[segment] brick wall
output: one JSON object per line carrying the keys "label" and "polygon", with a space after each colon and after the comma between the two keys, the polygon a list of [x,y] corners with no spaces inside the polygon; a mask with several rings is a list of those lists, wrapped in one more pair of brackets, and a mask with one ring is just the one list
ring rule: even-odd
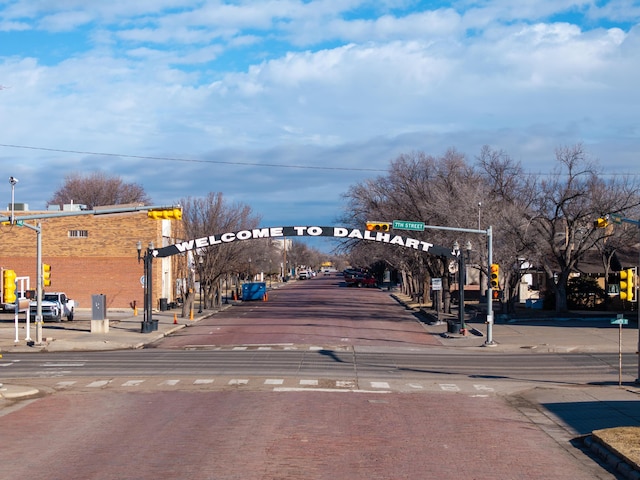
{"label": "brick wall", "polygon": [[[152,240],[157,248],[163,246],[162,222],[147,218],[146,212],[100,215],[85,215],[24,221],[32,225],[41,224],[42,250],[42,262],[51,265],[52,285],[44,290],[53,291],[63,291],[79,303],[80,308],[91,308],[91,294],[106,294],[107,308],[129,308],[131,302],[136,301],[139,309],[142,309],[144,293],[140,279],[144,273],[143,262],[138,263],[136,243],[141,240],[144,251]],[[0,230],[0,267],[16,270],[17,277],[29,276],[32,290],[36,288],[36,231],[25,227],[1,225]],[[153,284],[154,309],[161,295],[161,271],[158,260],[154,260]],[[86,238],[68,236],[71,230],[88,232]],[[36,214],[40,212],[16,212],[16,216]]]}

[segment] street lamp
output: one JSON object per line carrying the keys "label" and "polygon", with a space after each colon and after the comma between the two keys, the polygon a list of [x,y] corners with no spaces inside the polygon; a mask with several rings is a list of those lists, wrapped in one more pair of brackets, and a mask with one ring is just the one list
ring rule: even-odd
{"label": "street lamp", "polygon": [[11,187],[11,213],[10,224],[13,225],[15,220],[14,208],[15,190],[15,186],[19,181],[18,179],[10,175],[9,180]]}
{"label": "street lamp", "polygon": [[155,325],[152,316],[152,265],[154,245],[153,242],[149,242],[148,248],[142,256],[142,242],[138,241],[136,245],[138,256],[138,264],[142,259],[144,262],[144,311],[143,320],[141,324],[141,333],[148,333],[155,329]]}
{"label": "street lamp", "polygon": [[465,311],[465,301],[464,290],[466,282],[466,261],[470,256],[472,248],[471,242],[467,241],[465,245],[465,252],[461,252],[459,243],[455,240],[453,247],[453,251],[458,257],[458,274],[459,308],[459,316],[460,332],[464,332],[466,328],[464,317]]}
{"label": "street lamp", "polygon": [[201,314],[203,311],[202,304],[202,300],[203,290],[202,286],[203,268],[204,260],[202,256],[199,256],[198,260],[199,268],[199,295],[200,299],[199,304],[199,309],[198,313]]}

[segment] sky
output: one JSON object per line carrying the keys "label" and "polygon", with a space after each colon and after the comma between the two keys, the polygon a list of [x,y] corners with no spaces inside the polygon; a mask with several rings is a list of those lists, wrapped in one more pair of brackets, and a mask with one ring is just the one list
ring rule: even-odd
{"label": "sky", "polygon": [[533,173],[545,172],[554,165],[556,148],[581,143],[607,174],[640,174],[640,1],[628,0],[473,0],[447,1],[381,0],[108,0],[0,0],[0,173],[0,206],[11,202],[10,176],[16,177],[15,202],[28,204],[29,210],[42,210],[68,174],[100,171],[142,185],[156,205],[166,205],[220,191],[228,202],[249,205],[265,226],[336,225],[346,206],[342,196],[354,184],[386,174],[391,162],[400,155],[420,151],[437,157],[453,147],[473,162],[484,144],[505,152]]}

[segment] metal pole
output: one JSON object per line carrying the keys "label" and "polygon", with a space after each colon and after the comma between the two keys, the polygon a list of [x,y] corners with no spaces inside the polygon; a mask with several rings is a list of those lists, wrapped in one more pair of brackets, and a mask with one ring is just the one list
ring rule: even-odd
{"label": "metal pole", "polygon": [[153,246],[149,246],[146,253],[147,265],[147,304],[146,306],[147,310],[146,319],[149,323],[148,328],[150,328],[152,323],[152,311],[153,293],[152,264],[153,257],[152,254],[153,250]]}
{"label": "metal pole", "polygon": [[462,331],[466,328],[465,325],[464,319],[465,309],[465,298],[464,294],[465,278],[465,267],[466,269],[465,260],[465,251],[460,250],[459,257],[458,278],[459,286],[459,313],[460,333],[465,333]]}
{"label": "metal pole", "polygon": [[37,305],[35,321],[36,325],[36,343],[41,345],[43,332],[42,333],[43,325],[42,307],[43,287],[42,260],[42,249],[41,226],[40,222],[38,222],[36,227],[37,239],[37,269],[36,280],[37,288],[36,286]]}
{"label": "metal pole", "polygon": [[[493,339],[493,325],[494,321],[493,310],[493,296],[491,282],[488,278],[487,285],[487,339],[484,344],[486,346],[497,346]],[[487,247],[488,269],[493,262],[492,239],[492,227],[490,226],[486,229],[487,241]]]}

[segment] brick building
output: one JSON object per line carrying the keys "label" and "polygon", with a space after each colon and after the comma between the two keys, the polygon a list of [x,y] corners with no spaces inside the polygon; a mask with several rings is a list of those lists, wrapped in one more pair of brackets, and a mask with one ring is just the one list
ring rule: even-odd
{"label": "brick building", "polygon": [[[45,287],[45,291],[62,291],[77,302],[80,309],[91,309],[92,294],[105,294],[108,308],[131,308],[134,302],[142,311],[144,295],[143,283],[144,261],[138,261],[137,243],[141,242],[143,256],[150,242],[157,248],[173,243],[174,233],[180,223],[174,220],[151,220],[145,211],[128,213],[113,213],[101,215],[89,214],[27,220],[23,222],[36,226],[39,222],[41,230],[42,263],[51,265],[51,286]],[[29,277],[31,290],[36,288],[37,234],[32,228],[16,225],[0,225],[0,267],[15,270],[17,277]],[[159,298],[166,298],[169,303],[175,301],[176,293],[175,259],[169,258],[153,260],[153,308],[158,308]],[[20,216],[42,214],[52,216],[57,212],[23,211],[15,211],[16,220],[20,220]],[[81,211],[76,204],[72,209]]]}

